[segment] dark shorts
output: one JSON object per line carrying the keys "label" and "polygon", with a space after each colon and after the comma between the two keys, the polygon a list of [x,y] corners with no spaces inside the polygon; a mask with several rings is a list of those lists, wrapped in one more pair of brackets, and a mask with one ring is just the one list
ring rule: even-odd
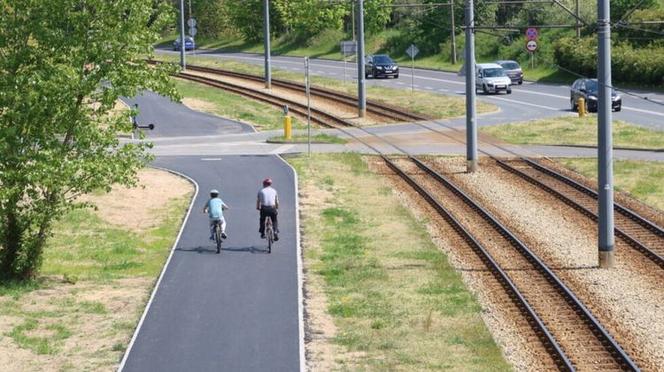
{"label": "dark shorts", "polygon": [[277,217],[278,213],[276,208],[264,206],[260,210],[259,227],[259,231],[262,235],[264,232],[264,221],[267,216],[271,217],[273,225],[274,231],[278,233],[278,222]]}

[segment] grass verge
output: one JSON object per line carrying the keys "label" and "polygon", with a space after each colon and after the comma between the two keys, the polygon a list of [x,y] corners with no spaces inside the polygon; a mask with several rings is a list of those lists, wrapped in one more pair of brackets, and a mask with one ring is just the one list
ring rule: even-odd
{"label": "grass verge", "polygon": [[[326,134],[318,134],[311,137],[311,143],[328,144],[344,144],[348,142],[348,141],[344,139],[337,136]],[[305,135],[293,135],[290,140],[286,140],[284,136],[277,136],[269,138],[266,142],[273,143],[307,143],[309,138]]]}
{"label": "grass verge", "polygon": [[[420,91],[413,91],[372,85],[367,87],[367,97],[373,100],[402,107],[413,112],[440,119],[444,119],[462,116],[465,114],[465,102],[464,97],[450,96]],[[229,60],[202,56],[190,56],[189,62],[195,65],[220,68],[229,70],[257,75],[262,75],[262,70],[260,66],[242,63]],[[317,76],[313,76],[311,80],[314,85],[350,94],[356,94],[356,85],[351,81],[345,82],[335,79]],[[299,82],[303,82],[303,75],[278,69],[273,69],[273,78]],[[496,111],[497,107],[489,103],[477,101],[477,113],[486,113]],[[162,61],[175,62],[179,61],[178,56],[168,55],[158,55],[157,59]]]}
{"label": "grass verge", "polygon": [[[316,360],[310,361],[325,370],[415,370],[438,369],[473,370],[510,370],[480,317],[481,309],[443,253],[433,244],[426,230],[401,203],[381,177],[371,172],[361,157],[355,154],[315,155],[310,160],[304,157],[289,158],[300,176],[304,255],[308,298],[307,311],[313,319],[331,317],[334,327],[320,342],[331,345],[336,352],[326,354],[327,366]],[[317,313],[312,303],[324,301],[323,310]]]}
{"label": "grass verge", "polygon": [[[214,114],[226,118],[232,119],[253,125],[258,130],[266,130],[279,129],[283,127],[283,112],[273,106],[218,89],[209,87],[202,84],[178,79],[174,79],[176,86],[178,90],[184,98],[183,103],[194,109]],[[296,117],[292,117],[292,122],[293,128],[302,129],[306,127],[305,123]]]}
{"label": "grass verge", "polygon": [[[167,191],[161,194],[158,205],[141,204],[150,223],[147,228],[135,229],[122,228],[105,221],[106,216],[90,210],[76,210],[63,217],[54,227],[54,234],[49,240],[45,249],[40,277],[32,281],[20,283],[0,283],[0,363],[4,370],[28,371],[109,370],[116,368],[147,300],[150,290],[168,255],[190,200],[190,184],[164,172],[151,171],[161,174],[163,184],[180,192],[177,197]],[[112,196],[122,199],[123,192],[114,191],[115,195],[93,196],[98,199]],[[131,194],[141,198],[141,192],[134,189],[123,194]]]}
{"label": "grass verge", "polygon": [[[628,193],[637,199],[664,212],[664,173],[664,163],[660,162],[629,160],[615,160],[613,169],[614,173],[614,184],[617,189]],[[597,180],[597,158],[564,158],[557,160],[567,167],[585,176]]]}
{"label": "grass verge", "polygon": [[[480,129],[483,133],[491,135],[508,143],[523,144],[568,145],[588,145],[593,146],[597,144],[597,134],[596,115],[589,115],[583,118],[568,116],[536,120],[526,122],[486,127]],[[658,131],[638,126],[621,121],[613,121],[613,141],[615,147],[658,149],[664,148],[664,131]]]}

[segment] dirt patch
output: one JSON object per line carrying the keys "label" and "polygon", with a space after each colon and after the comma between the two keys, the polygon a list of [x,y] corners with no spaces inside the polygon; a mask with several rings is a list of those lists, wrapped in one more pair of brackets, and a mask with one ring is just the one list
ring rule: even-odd
{"label": "dirt patch", "polygon": [[[0,329],[3,333],[0,343],[0,363],[4,370],[17,371],[58,371],[71,369],[80,370],[115,370],[130,337],[139,315],[147,298],[146,293],[153,280],[149,278],[126,278],[103,284],[96,282],[80,282],[74,285],[63,283],[54,283],[50,288],[34,291],[20,298],[17,302],[16,311],[20,312],[23,319],[33,319],[38,323],[37,327],[24,333],[28,337],[46,340],[52,352],[42,353],[28,347],[20,347],[8,333],[23,321],[21,317],[0,315]],[[57,339],[58,329],[64,329],[70,335],[61,340]]]}
{"label": "dirt patch", "polygon": [[216,113],[215,108],[216,108],[215,104],[204,100],[192,98],[182,98],[182,104],[191,109],[196,111],[200,111],[209,113],[214,114]]}
{"label": "dirt patch", "polygon": [[154,218],[155,210],[162,209],[169,198],[179,198],[191,191],[191,184],[182,178],[165,171],[153,169],[144,169],[139,172],[139,186],[132,188],[115,186],[110,193],[99,195],[87,195],[81,199],[92,203],[97,207],[95,213],[107,223],[134,231],[143,231],[159,225],[160,221]]}

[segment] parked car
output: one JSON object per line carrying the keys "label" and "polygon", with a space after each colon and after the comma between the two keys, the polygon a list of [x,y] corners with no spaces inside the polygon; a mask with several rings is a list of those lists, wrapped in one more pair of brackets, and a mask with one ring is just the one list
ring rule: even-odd
{"label": "parked car", "polygon": [[394,61],[387,55],[370,55],[366,57],[365,66],[365,79],[372,75],[372,78],[375,78],[383,76],[386,77],[392,76],[395,78],[399,78],[399,69],[398,64]]}
{"label": "parked car", "polygon": [[504,69],[500,65],[493,63],[483,63],[479,64],[476,64],[475,90],[481,89],[484,94],[494,93],[498,93],[504,90],[507,94],[511,94],[511,80],[507,75]]}
{"label": "parked car", "polygon": [[[195,42],[193,38],[191,37],[185,37],[185,41],[184,46],[185,44],[185,50],[194,50],[195,48]],[[173,42],[173,50],[177,51],[182,49],[181,48],[181,40],[182,39],[178,38]]]}
{"label": "parked car", "polygon": [[[598,98],[598,83],[597,79],[590,79],[582,78],[576,80],[571,87],[570,96],[571,111],[575,111],[578,109],[577,102],[579,98],[583,97],[586,103],[587,112],[596,112],[598,108],[597,100]],[[621,111],[622,101],[621,96],[612,90],[611,101],[612,99],[612,109],[616,111]]]}
{"label": "parked car", "polygon": [[499,60],[494,62],[503,67],[507,75],[511,80],[513,84],[517,84],[521,85],[523,82],[523,72],[518,62],[511,60]]}

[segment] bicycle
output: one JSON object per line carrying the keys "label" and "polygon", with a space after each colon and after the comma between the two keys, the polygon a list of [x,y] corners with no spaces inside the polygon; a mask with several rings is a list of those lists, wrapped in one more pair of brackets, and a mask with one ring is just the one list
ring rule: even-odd
{"label": "bicycle", "polygon": [[274,231],[272,222],[272,218],[270,216],[266,216],[264,222],[264,231],[268,246],[268,253],[271,253],[271,249],[272,245],[274,242]]}
{"label": "bicycle", "polygon": [[222,238],[221,221],[214,221],[213,224],[213,235],[216,245],[216,253],[219,254],[221,249],[222,242]]}

